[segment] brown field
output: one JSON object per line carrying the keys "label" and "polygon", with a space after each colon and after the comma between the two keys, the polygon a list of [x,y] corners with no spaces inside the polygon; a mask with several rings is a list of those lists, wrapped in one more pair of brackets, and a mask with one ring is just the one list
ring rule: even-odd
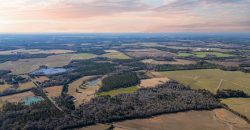
{"label": "brown field", "polygon": [[101,124],[97,124],[95,125],[89,126],[77,129],[75,130],[109,130],[110,127],[111,129],[111,126],[109,125]]}
{"label": "brown field", "polygon": [[222,99],[222,103],[226,103],[224,104],[228,105],[229,108],[245,116],[249,119],[250,119],[250,98],[229,98],[227,99]]}
{"label": "brown field", "polygon": [[37,69],[42,65],[45,65],[49,67],[61,67],[68,64],[70,62],[73,55],[74,54],[59,54],[61,55],[56,55],[50,56],[46,58],[37,58],[27,59],[23,59],[16,61],[10,61],[0,64],[0,69],[5,70],[10,70],[15,74],[22,74],[29,73]]}
{"label": "brown field", "polygon": [[20,84],[19,85],[18,90],[22,90],[29,89],[35,87],[35,84],[31,81],[26,83]]}
{"label": "brown field", "polygon": [[159,78],[145,79],[141,80],[141,82],[139,86],[139,87],[144,88],[150,87],[154,87],[158,85],[162,84],[170,80],[167,78],[162,77],[164,78]]}
{"label": "brown field", "polygon": [[147,59],[140,61],[147,64],[153,64],[158,65],[156,64],[161,65],[167,64],[176,65],[182,65],[195,64],[195,62],[193,61],[181,59],[176,59],[176,61],[157,61],[153,59]]}
{"label": "brown field", "polygon": [[71,53],[75,51],[69,50],[58,50],[60,49],[56,50],[57,49],[52,50],[48,50],[32,49],[19,49],[15,50],[1,51],[0,50],[0,55],[11,55],[23,53],[30,54],[60,54]]}
{"label": "brown field", "polygon": [[46,76],[38,76],[40,77],[36,77],[36,78],[32,80],[35,82],[40,82],[41,83],[49,80],[50,79]]}
{"label": "brown field", "polygon": [[168,56],[172,57],[177,55],[173,53],[172,53],[159,50],[155,49],[128,49],[126,53],[128,55],[132,57],[168,57],[166,56],[170,57]]}
{"label": "brown field", "polygon": [[1,97],[0,100],[4,102],[20,102],[25,99],[31,97],[36,96],[30,91],[28,92],[26,92],[12,95],[6,96]]}
{"label": "brown field", "polygon": [[63,89],[63,86],[54,86],[46,88],[44,90],[46,93],[48,97],[52,98],[59,97],[60,96]]}
{"label": "brown field", "polygon": [[[98,84],[97,86],[88,86],[84,89],[79,88],[83,82],[83,81],[87,81],[92,79],[97,76],[84,76],[86,77],[82,77],[82,78],[77,80],[70,84],[69,85],[69,89],[68,94],[75,97],[76,99],[75,105],[78,106],[83,103],[88,101],[95,96],[95,93],[99,88]],[[77,91],[78,89],[78,93]]]}
{"label": "brown field", "polygon": [[114,126],[118,126],[113,130],[168,130],[249,130],[250,128],[250,124],[249,124],[244,120],[230,112],[224,109],[214,109],[216,110],[208,111],[195,111],[181,112],[173,114],[168,114],[157,116],[151,118],[143,119],[128,120],[120,122],[114,123]]}

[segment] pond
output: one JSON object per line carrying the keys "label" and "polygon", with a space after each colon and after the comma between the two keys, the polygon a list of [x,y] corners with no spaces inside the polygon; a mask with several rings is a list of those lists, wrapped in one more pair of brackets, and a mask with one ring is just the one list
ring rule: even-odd
{"label": "pond", "polygon": [[33,72],[32,73],[32,74],[37,75],[51,75],[63,73],[67,72],[68,70],[64,68],[43,68],[38,70],[37,70]]}
{"label": "pond", "polygon": [[98,85],[98,83],[102,80],[100,78],[96,78],[98,79],[91,80],[87,82],[87,85],[91,87],[91,86],[94,87]]}
{"label": "pond", "polygon": [[27,98],[23,101],[25,105],[30,105],[36,103],[38,103],[44,100],[42,97],[38,96],[33,96],[35,97],[31,97]]}

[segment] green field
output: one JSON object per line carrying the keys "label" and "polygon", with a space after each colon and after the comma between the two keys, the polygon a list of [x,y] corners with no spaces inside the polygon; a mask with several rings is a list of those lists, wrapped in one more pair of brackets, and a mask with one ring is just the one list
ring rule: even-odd
{"label": "green field", "polygon": [[110,95],[111,96],[115,96],[119,94],[132,93],[133,93],[138,90],[138,87],[136,86],[131,86],[133,87],[123,88],[118,89],[105,92],[98,93],[97,96],[105,96]]}
{"label": "green field", "polygon": [[161,72],[161,73],[169,78],[180,82],[186,85],[188,85],[192,88],[197,89],[206,89],[214,93],[216,93],[217,89],[233,89],[242,90],[247,93],[250,94],[250,74],[245,73],[237,71],[224,71],[217,69],[209,69],[203,70],[205,69],[201,70],[189,70],[175,71],[171,71]]}
{"label": "green field", "polygon": [[230,98],[228,99],[223,99],[222,102],[227,105],[233,110],[245,116],[249,119],[250,119],[250,98]]}
{"label": "green field", "polygon": [[234,55],[224,53],[216,52],[194,52],[192,53],[178,53],[178,56],[185,57],[191,56],[195,56],[201,58],[203,58],[207,56],[208,55],[215,55],[217,57],[230,57]]}
{"label": "green field", "polygon": [[72,58],[72,60],[82,60],[91,59],[97,57],[97,55],[89,53],[81,53],[79,54],[75,54]]}
{"label": "green field", "polygon": [[178,56],[184,57],[193,56],[193,54],[189,53],[178,53]]}

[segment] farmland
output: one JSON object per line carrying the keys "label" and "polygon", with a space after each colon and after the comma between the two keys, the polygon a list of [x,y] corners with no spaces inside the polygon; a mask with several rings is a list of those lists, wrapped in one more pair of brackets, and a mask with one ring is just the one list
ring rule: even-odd
{"label": "farmland", "polygon": [[175,54],[170,52],[163,51],[155,49],[128,49],[127,51],[126,49],[126,54],[132,57],[138,57],[136,58],[145,57],[162,57],[171,56],[169,57],[175,56]]}
{"label": "farmland", "polygon": [[82,53],[78,54],[74,54],[74,57],[73,55],[72,60],[82,60],[91,59],[97,57],[97,55],[89,53]]}
{"label": "farmland", "polygon": [[160,78],[156,78],[146,79],[141,80],[140,85],[138,85],[142,88],[154,87],[158,85],[162,84],[168,81],[169,81],[169,79],[164,77]]}
{"label": "farmland", "polygon": [[113,50],[111,52],[109,49],[108,53],[107,53],[101,56],[104,57],[112,59],[130,59],[130,57],[121,52]]}
{"label": "farmland", "polygon": [[61,94],[63,87],[64,86],[54,86],[46,88],[43,90],[47,93],[48,97],[52,98],[59,97]]}
{"label": "farmland", "polygon": [[0,99],[4,102],[14,102],[14,103],[23,101],[24,99],[34,97],[32,96],[36,96],[31,92],[29,91],[27,92],[21,93],[7,96],[0,97],[2,98]]}
{"label": "farmland", "polygon": [[222,102],[229,106],[229,108],[230,108],[235,111],[245,116],[249,119],[250,119],[250,98],[230,98],[228,99],[222,99]]}
{"label": "farmland", "polygon": [[225,71],[214,69],[209,69],[205,70],[189,70],[175,71],[171,71],[161,72],[161,74],[162,74],[169,78],[180,82],[186,85],[188,85],[192,88],[197,89],[206,89],[214,93],[216,93],[217,89],[235,89],[242,90],[247,93],[250,94],[250,85],[249,87],[250,81],[250,74],[247,74],[242,72],[236,71],[235,72],[229,71]]}

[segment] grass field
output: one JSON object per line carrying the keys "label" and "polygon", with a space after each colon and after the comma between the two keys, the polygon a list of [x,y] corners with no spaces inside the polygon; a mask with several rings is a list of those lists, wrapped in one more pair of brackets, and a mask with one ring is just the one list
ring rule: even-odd
{"label": "grass field", "polygon": [[44,90],[48,96],[48,97],[53,98],[60,96],[63,89],[63,86],[51,86],[53,87],[48,87],[44,89]]}
{"label": "grass field", "polygon": [[6,102],[20,102],[27,98],[36,96],[30,91],[27,92],[25,92],[12,95],[5,96],[1,97],[1,101]]}
{"label": "grass field", "polygon": [[89,53],[81,53],[79,54],[75,54],[72,58],[72,60],[82,60],[91,59],[97,57],[97,55]]}
{"label": "grass field", "polygon": [[178,56],[185,57],[191,56],[195,56],[201,58],[203,58],[207,56],[208,55],[215,55],[217,57],[229,57],[234,56],[229,54],[217,52],[194,52],[192,53],[178,53]]}
{"label": "grass field", "polygon": [[101,56],[106,57],[112,59],[130,59],[130,57],[121,52],[117,52],[113,51],[115,52],[110,52],[103,55]]}
{"label": "grass field", "polygon": [[222,99],[222,102],[227,105],[232,109],[237,112],[245,116],[249,119],[250,119],[250,98],[231,98],[227,99]]}
{"label": "grass field", "polygon": [[178,53],[178,56],[185,57],[192,56],[194,54],[188,53]]}
{"label": "grass field", "polygon": [[162,75],[166,76],[171,79],[176,80],[186,85],[188,85],[192,88],[197,89],[206,89],[214,93],[216,93],[217,89],[233,89],[242,90],[247,93],[250,94],[250,85],[249,87],[250,81],[250,74],[245,73],[237,71],[224,71],[216,69],[208,69],[206,70],[189,70],[175,71],[171,71],[161,72]]}
{"label": "grass field", "polygon": [[97,96],[108,96],[106,95],[115,96],[121,94],[129,93],[133,93],[138,90],[138,87],[136,86],[132,86],[127,88],[122,88],[118,89],[105,92],[98,93]]}

